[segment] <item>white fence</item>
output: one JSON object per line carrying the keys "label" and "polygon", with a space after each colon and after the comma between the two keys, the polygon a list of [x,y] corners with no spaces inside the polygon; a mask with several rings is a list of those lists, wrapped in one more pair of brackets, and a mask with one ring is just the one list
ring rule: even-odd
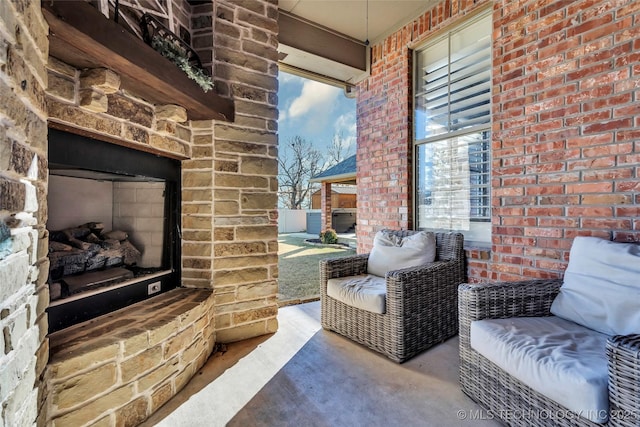
{"label": "white fence", "polygon": [[307,229],[306,222],[306,218],[307,210],[278,209],[279,214],[278,221],[278,233],[284,233],[303,232]]}

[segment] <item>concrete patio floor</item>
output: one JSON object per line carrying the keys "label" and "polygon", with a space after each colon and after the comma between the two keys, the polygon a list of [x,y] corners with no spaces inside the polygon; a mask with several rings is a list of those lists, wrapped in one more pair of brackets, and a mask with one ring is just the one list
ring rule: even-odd
{"label": "concrete patio floor", "polygon": [[180,393],[142,425],[170,427],[193,426],[445,426],[493,426],[501,424],[488,418],[478,405],[461,392],[458,383],[458,338],[453,338],[399,365],[372,351],[332,332],[322,330],[319,323],[321,303],[313,302],[279,309],[280,328],[275,334],[230,344],[226,352],[212,356],[203,368]]}

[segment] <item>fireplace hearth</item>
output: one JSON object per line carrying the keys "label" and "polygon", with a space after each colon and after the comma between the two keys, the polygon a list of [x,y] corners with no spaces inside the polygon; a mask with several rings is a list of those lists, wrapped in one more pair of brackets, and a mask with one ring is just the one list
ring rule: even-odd
{"label": "fireplace hearth", "polygon": [[150,298],[179,286],[180,280],[179,262],[180,256],[179,224],[180,210],[180,162],[175,160],[66,132],[49,129],[49,217],[48,221],[50,269],[49,273],[50,305],[48,309],[50,332],[54,332]]}

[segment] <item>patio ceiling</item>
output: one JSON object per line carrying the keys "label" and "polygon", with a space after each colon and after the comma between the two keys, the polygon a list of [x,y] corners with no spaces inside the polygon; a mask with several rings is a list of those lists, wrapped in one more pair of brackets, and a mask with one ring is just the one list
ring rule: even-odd
{"label": "patio ceiling", "polygon": [[280,65],[283,70],[313,77],[337,85],[348,86],[366,77],[368,70],[366,39],[373,44],[436,4],[434,0],[279,0],[280,49]]}

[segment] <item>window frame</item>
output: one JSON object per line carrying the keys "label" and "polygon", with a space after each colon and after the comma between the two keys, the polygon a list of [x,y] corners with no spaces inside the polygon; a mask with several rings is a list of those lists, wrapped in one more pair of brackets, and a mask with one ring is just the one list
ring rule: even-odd
{"label": "window frame", "polygon": [[[488,210],[488,218],[471,217],[471,201],[473,197],[469,197],[470,208],[469,217],[470,222],[492,224],[492,206],[491,202],[492,188],[491,178],[492,174],[492,139],[493,131],[492,126],[493,120],[492,101],[493,85],[490,85],[491,90],[489,94],[489,122],[478,125],[473,125],[468,128],[454,130],[427,136],[421,139],[417,139],[416,100],[418,85],[417,79],[421,77],[417,72],[418,56],[423,50],[449,39],[449,49],[452,35],[486,18],[492,21],[492,8],[484,8],[471,16],[440,31],[413,47],[412,56],[411,78],[412,90],[412,135],[413,163],[412,167],[413,183],[413,221],[416,229],[430,229],[419,224],[419,209],[420,190],[418,170],[418,151],[422,145],[459,137],[476,133],[489,132],[488,154],[489,158],[486,162],[489,166],[487,187],[488,193],[488,202],[486,206]],[[492,229],[489,229],[489,241],[473,241],[464,239],[468,242],[475,243],[481,246],[491,246]],[[490,33],[490,52],[493,59],[493,40],[492,33]],[[493,82],[493,67],[490,66],[490,81]],[[433,230],[452,231],[444,229],[431,229]],[[450,50],[448,54],[450,63]]]}

